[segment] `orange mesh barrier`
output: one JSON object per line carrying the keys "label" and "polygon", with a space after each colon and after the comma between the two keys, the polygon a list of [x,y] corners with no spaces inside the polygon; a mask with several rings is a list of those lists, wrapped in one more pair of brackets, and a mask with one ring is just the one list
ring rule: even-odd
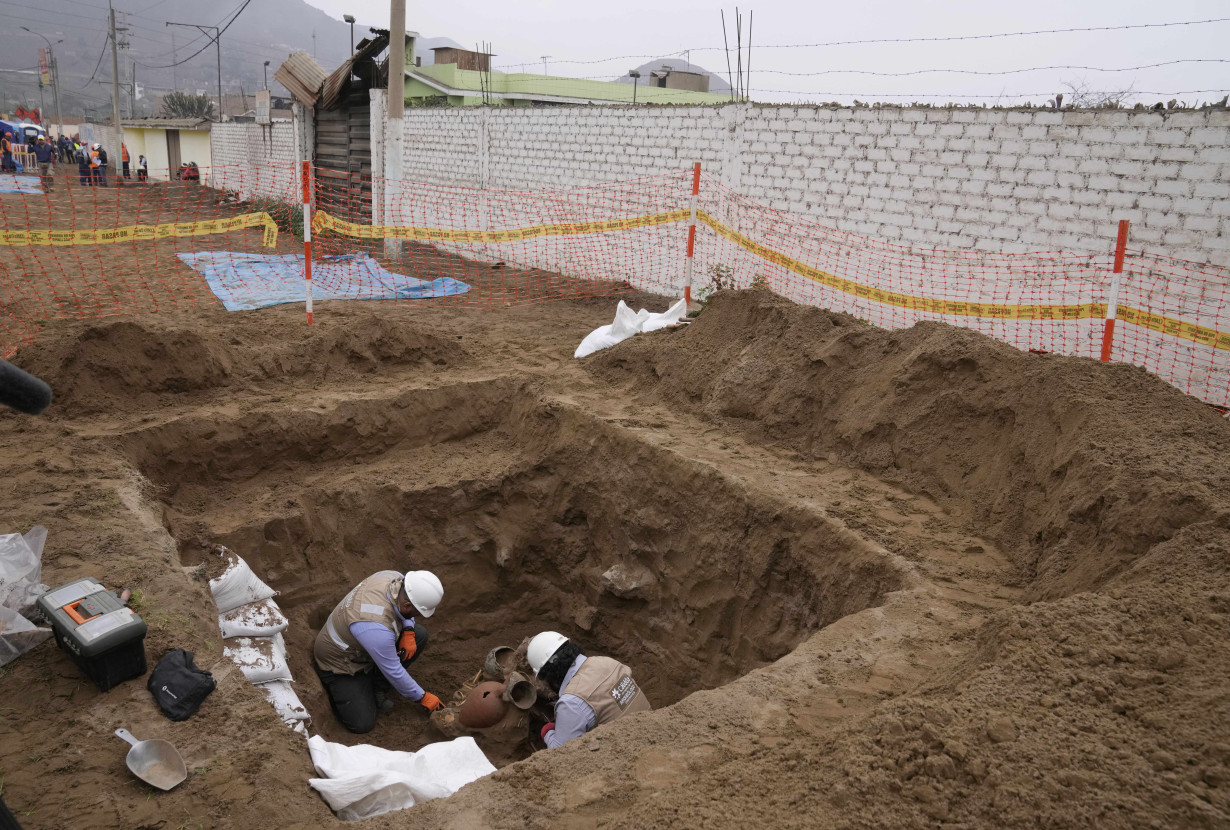
{"label": "orange mesh barrier", "polygon": [[[561,191],[496,191],[378,180],[315,169],[311,217],[314,294],[317,300],[406,298],[433,304],[504,307],[559,299],[614,296],[635,288],[675,298],[683,294],[693,171]],[[221,303],[229,309],[304,299],[301,188],[297,165],[266,166],[201,168],[199,181],[176,181],[169,171],[152,171],[149,184],[104,188],[81,183],[77,167],[59,167],[51,194],[0,192],[0,353],[9,354],[36,335],[41,321],[189,309]],[[1076,255],[1057,252],[1002,254],[904,246],[850,234],[751,201],[704,175],[699,189],[692,296],[703,300],[709,290],[761,284],[800,303],[824,306],[894,329],[930,319],[971,328],[1021,348],[1097,358],[1112,277],[1114,228],[1109,226],[1106,254]],[[1210,404],[1230,407],[1230,270],[1128,251],[1119,291],[1112,359],[1138,364]]]}

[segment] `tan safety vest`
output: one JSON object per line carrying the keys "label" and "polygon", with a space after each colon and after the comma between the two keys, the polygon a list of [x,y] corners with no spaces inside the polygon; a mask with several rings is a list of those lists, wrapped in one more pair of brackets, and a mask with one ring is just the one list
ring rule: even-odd
{"label": "tan safety vest", "polygon": [[374,662],[350,630],[350,624],[361,621],[377,622],[389,628],[396,638],[401,632],[402,625],[394,607],[404,576],[396,571],[381,571],[360,582],[334,609],[316,638],[313,652],[316,664],[320,669],[339,674],[353,675],[374,666]]}
{"label": "tan safety vest", "polygon": [[626,714],[651,710],[652,706],[632,677],[630,668],[609,657],[587,657],[562,692],[583,699],[595,712],[595,726],[615,720]]}

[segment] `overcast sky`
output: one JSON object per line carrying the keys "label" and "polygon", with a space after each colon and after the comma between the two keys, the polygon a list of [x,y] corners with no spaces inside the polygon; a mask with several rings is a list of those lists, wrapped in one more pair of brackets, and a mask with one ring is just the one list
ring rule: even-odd
{"label": "overcast sky", "polygon": [[[753,6],[751,89],[753,99],[768,101],[812,100],[921,102],[1042,103],[1058,91],[1070,98],[1069,83],[1096,91],[1140,91],[1131,101],[1151,103],[1176,97],[1190,104],[1218,100],[1230,90],[1230,22],[1115,31],[1054,34],[962,41],[781,48],[788,45],[882,38],[929,38],[1082,27],[1105,27],[1230,18],[1227,0],[1176,0],[1166,3],[1137,0],[1036,0],[1022,4],[986,0],[870,0],[823,4],[810,0],[762,0]],[[687,0],[611,0],[601,3],[572,0],[473,0],[425,3],[407,0],[407,28],[427,37],[448,36],[470,48],[479,41],[492,41],[496,68],[542,73],[544,54],[550,75],[614,78],[651,57],[678,56],[688,48],[692,62],[726,75],[720,10],[725,9],[729,34],[734,38],[733,7]],[[360,25],[388,26],[388,0],[307,0],[335,17],[354,13]],[[903,77],[888,77],[850,72],[900,73],[936,69],[995,72],[1057,65],[1092,67],[1087,69],[1052,69],[986,76],[939,72]],[[1199,59],[1210,60],[1117,72],[1096,71]],[[603,63],[575,63],[610,58]]]}

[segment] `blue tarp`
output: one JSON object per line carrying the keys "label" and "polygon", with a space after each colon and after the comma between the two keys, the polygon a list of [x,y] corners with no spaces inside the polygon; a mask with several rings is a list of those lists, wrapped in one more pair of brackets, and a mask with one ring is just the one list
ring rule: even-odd
{"label": "blue tarp", "polygon": [[9,173],[0,173],[0,193],[40,194],[44,193],[39,176],[20,176]]}
{"label": "blue tarp", "polygon": [[[265,255],[235,252],[209,252],[205,253],[181,253],[177,255],[183,262],[204,276],[212,290],[227,310],[250,310],[283,303],[301,303],[305,301],[302,255]],[[349,254],[313,260],[313,298],[317,301],[347,299],[375,300],[432,298],[466,293],[471,289],[467,284],[448,277],[425,281],[388,271],[367,254]]]}

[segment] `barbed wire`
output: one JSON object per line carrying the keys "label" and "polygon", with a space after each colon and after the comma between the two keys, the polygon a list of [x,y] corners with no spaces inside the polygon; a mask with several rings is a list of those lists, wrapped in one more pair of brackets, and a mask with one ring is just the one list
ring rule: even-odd
{"label": "barbed wire", "polygon": [[[840,46],[911,43],[933,43],[1058,34],[1115,31],[1201,25],[1230,22],[1230,18],[1211,18],[1200,20],[1093,27],[1076,27],[969,35],[933,37],[883,38],[838,41],[804,44],[757,44],[754,49],[824,48]],[[668,57],[675,57],[692,52],[729,52],[728,48],[715,46],[686,48],[654,55],[625,55],[599,59],[575,60],[551,58],[551,62],[574,65],[589,65],[620,60],[650,60]],[[498,68],[534,66],[535,62],[508,64]]]}

